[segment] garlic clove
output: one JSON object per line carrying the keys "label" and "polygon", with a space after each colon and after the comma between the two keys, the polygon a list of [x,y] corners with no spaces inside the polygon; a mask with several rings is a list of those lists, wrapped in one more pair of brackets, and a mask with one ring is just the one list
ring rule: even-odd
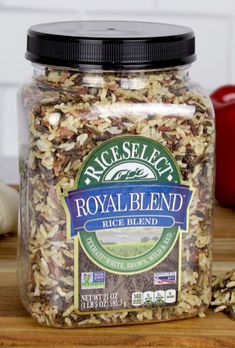
{"label": "garlic clove", "polygon": [[5,184],[0,182],[0,235],[9,232],[13,232],[17,231],[18,217],[18,206],[19,196],[18,192],[14,189],[10,187]]}

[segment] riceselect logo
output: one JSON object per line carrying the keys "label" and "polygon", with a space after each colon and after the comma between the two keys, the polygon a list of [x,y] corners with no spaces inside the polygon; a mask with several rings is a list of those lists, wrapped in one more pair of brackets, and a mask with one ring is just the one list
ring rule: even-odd
{"label": "riceselect logo", "polygon": [[[67,222],[69,238],[78,237],[81,244],[88,256],[100,266],[106,269],[123,273],[142,271],[142,267],[154,264],[170,249],[175,242],[180,230],[187,231],[188,219],[188,210],[192,196],[192,191],[189,186],[182,183],[180,173],[174,159],[166,148],[153,140],[138,136],[125,136],[105,142],[96,148],[88,157],[76,181],[75,189],[67,192],[64,196],[64,204],[67,215]],[[139,254],[129,251],[135,257],[147,256],[148,252],[156,252],[155,256],[151,256],[147,265],[141,263],[128,267],[131,269],[126,269],[125,262],[120,266],[115,261],[120,253],[116,244],[129,239],[137,242],[130,242],[135,250],[139,249]],[[145,245],[136,245],[146,239],[144,230],[149,234],[159,234],[152,237],[155,243],[149,243],[149,248]]]}
{"label": "riceselect logo", "polygon": [[[143,144],[136,142],[128,141],[124,141],[103,151],[93,159],[93,162],[86,169],[84,173],[85,177],[85,182],[88,186],[92,180],[98,183],[102,181],[137,180],[142,179],[153,179],[157,180],[165,174],[170,182],[173,178],[172,174],[174,170],[171,163],[164,153],[158,149],[153,147],[148,144]],[[128,164],[128,166],[120,164],[118,163],[123,163]],[[109,169],[115,166],[112,171]]]}

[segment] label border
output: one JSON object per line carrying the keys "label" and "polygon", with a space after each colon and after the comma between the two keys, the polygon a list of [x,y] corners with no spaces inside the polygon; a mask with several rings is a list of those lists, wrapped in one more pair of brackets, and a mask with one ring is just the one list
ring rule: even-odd
{"label": "label border", "polygon": [[[73,185],[68,188],[64,189],[63,194],[60,194],[61,198],[61,203],[64,209],[66,217],[66,232],[67,240],[73,241],[74,249],[74,310],[77,314],[81,315],[98,314],[103,314],[117,312],[121,313],[124,312],[134,312],[141,311],[147,307],[136,308],[134,307],[122,309],[105,310],[82,312],[79,309],[79,242],[82,246],[79,235],[71,238],[70,230],[71,222],[71,218],[65,198],[70,190],[77,190],[80,177],[86,164],[90,157],[94,155],[97,150],[98,146],[88,154],[85,161],[82,164],[78,171]],[[182,274],[182,242],[183,234],[188,233],[189,227],[189,219],[191,203],[196,191],[192,184],[187,182],[183,181],[182,175],[178,165],[176,165],[176,168],[180,181],[179,185],[187,185],[192,192],[191,198],[188,204],[187,213],[187,223],[186,230],[181,230],[180,225],[178,228],[176,237],[174,242],[167,254],[162,257],[166,258],[169,254],[177,242],[179,242],[179,247],[178,253],[179,257],[178,270],[178,278],[177,301],[175,305],[163,306],[154,306],[148,307],[152,309],[157,308],[164,308],[175,307],[179,304],[181,296]],[[171,159],[177,164],[176,161],[169,149],[159,142],[152,138],[143,136],[140,134],[130,135],[126,134],[128,135],[115,136],[115,140],[128,138],[141,138],[147,141],[156,142],[163,150],[167,152]],[[154,266],[150,266],[146,271],[156,266],[160,263],[162,259],[160,259]],[[142,272],[129,272],[126,276],[134,274],[138,274]],[[113,142],[113,138],[105,141],[106,144]],[[150,179],[150,181],[154,181],[154,179]],[[123,275],[123,273],[117,273],[119,274]],[[91,258],[86,254],[89,259]],[[106,271],[108,270],[101,267]],[[96,264],[93,260],[91,261]],[[86,253],[84,249],[83,247],[84,252]],[[116,273],[118,272],[111,272]]]}

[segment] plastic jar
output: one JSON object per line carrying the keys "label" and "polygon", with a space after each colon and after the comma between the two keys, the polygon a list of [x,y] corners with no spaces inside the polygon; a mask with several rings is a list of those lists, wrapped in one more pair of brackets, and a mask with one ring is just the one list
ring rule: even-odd
{"label": "plastic jar", "polygon": [[210,302],[211,290],[211,243],[214,169],[214,141],[215,137],[214,118],[211,102],[198,85],[189,80],[189,66],[195,59],[194,33],[188,28],[166,24],[127,22],[91,22],[48,23],[34,26],[29,29],[26,58],[33,62],[34,76],[21,89],[19,97],[21,199],[19,249],[19,284],[22,300],[26,308],[40,324],[57,327],[78,327],[158,322],[203,315]]}

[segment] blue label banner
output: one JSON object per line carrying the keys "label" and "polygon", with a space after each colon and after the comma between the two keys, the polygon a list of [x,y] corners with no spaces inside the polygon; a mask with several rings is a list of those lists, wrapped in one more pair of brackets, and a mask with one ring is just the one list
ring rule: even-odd
{"label": "blue label banner", "polygon": [[65,198],[65,201],[70,215],[71,225],[71,237],[75,237],[81,231],[93,232],[99,230],[106,230],[114,228],[153,226],[167,228],[176,226],[185,231],[187,230],[187,222],[188,216],[187,212],[192,195],[192,191],[189,186],[181,184],[160,184],[149,182],[104,184],[101,186],[92,187],[70,191]]}

